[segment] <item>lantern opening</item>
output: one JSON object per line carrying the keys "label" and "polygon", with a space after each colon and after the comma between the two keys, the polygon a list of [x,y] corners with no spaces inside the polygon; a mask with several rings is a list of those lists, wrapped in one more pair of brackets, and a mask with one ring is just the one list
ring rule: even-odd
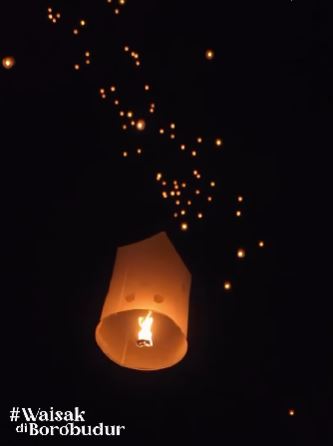
{"label": "lantern opening", "polygon": [[187,350],[187,342],[186,337],[180,328],[172,319],[165,315],[155,311],[153,315],[154,322],[153,329],[153,348],[146,345],[139,349],[138,342],[138,319],[144,314],[148,314],[146,309],[139,310],[131,310],[119,312],[104,318],[97,327],[96,332],[97,343],[104,353],[113,361],[122,366],[139,370],[156,370],[169,367],[178,362],[183,358]]}
{"label": "lantern opening", "polygon": [[139,325],[141,329],[138,334],[137,346],[141,348],[142,347],[153,347],[152,330],[151,328],[153,323],[152,311],[149,311],[145,317],[139,317],[138,320]]}

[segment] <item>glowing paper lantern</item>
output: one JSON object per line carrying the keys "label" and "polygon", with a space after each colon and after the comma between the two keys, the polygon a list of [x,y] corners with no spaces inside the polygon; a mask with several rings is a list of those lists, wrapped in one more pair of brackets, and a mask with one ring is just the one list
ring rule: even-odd
{"label": "glowing paper lantern", "polygon": [[163,232],[148,239],[129,245],[118,248],[112,277],[102,312],[100,321],[96,329],[96,341],[103,352],[112,360],[121,366],[141,370],[156,370],[169,367],[180,361],[187,352],[187,337],[189,297],[191,282],[191,275],[165,233]]}
{"label": "glowing paper lantern", "polygon": [[213,50],[211,49],[207,49],[205,53],[205,56],[207,60],[211,60],[213,59],[215,55]]}
{"label": "glowing paper lantern", "polygon": [[144,130],[146,126],[146,122],[142,119],[140,119],[136,122],[136,126],[137,130],[142,131]]}
{"label": "glowing paper lantern", "polygon": [[5,69],[12,69],[15,64],[15,59],[12,57],[9,56],[2,59],[2,64]]}

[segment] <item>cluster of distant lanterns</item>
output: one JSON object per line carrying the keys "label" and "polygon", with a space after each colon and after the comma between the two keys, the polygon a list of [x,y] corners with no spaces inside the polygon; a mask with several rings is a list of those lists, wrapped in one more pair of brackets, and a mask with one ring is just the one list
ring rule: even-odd
{"label": "cluster of distant lanterns", "polygon": [[[112,360],[122,366],[142,370],[155,370],[171,366],[180,361],[186,353],[187,347],[187,328],[188,310],[191,276],[174,248],[164,232],[149,239],[118,249],[114,271],[100,321],[96,330],[96,340],[102,351]],[[2,66],[8,70],[14,67],[15,63],[14,57],[8,56],[2,59]],[[137,131],[143,131],[147,125],[144,119],[137,119],[136,124]],[[240,247],[237,251],[237,257],[241,259],[246,257],[246,250]],[[225,291],[231,291],[233,284],[229,281],[225,281],[223,286]],[[206,50],[206,59],[211,59],[215,56],[213,50]],[[182,223],[182,230],[187,231],[187,223]],[[257,242],[260,248],[264,247],[264,241]],[[219,145],[223,142],[218,139],[215,144]],[[242,202],[244,198],[240,196],[237,201]],[[289,415],[293,417],[294,411],[290,410]]]}
{"label": "cluster of distant lanterns", "polygon": [[[118,249],[112,277],[100,320],[96,330],[96,340],[102,351],[116,363],[125,367],[143,370],[156,370],[174,365],[183,358],[187,350],[187,335],[188,313],[191,275],[165,233],[161,233],[148,239]],[[13,68],[16,62],[14,57],[8,55],[2,59],[3,68],[9,70]],[[146,121],[141,118],[136,120],[135,127],[139,132],[146,129]],[[239,248],[236,252],[238,259],[246,258],[245,248]],[[222,286],[226,292],[232,291],[232,283],[226,280]],[[215,55],[213,50],[209,49],[205,53],[206,59],[211,60]],[[184,221],[181,225],[182,232],[188,230],[188,224]],[[218,146],[223,144],[222,139],[218,138],[214,142]],[[257,242],[260,248],[264,248],[264,240]],[[237,200],[241,204],[244,198],[240,195]],[[292,408],[288,415],[293,416],[295,412]],[[237,210],[236,215],[241,217],[241,211]],[[149,86],[145,85],[145,90],[149,90]],[[211,182],[211,186],[215,186],[215,182]],[[115,87],[110,87],[113,92]],[[170,124],[173,129],[175,124]],[[105,94],[104,88],[101,94]],[[160,179],[160,172],[157,179]],[[86,53],[86,57],[91,55]]]}
{"label": "cluster of distant lanterns", "polygon": [[[191,282],[191,275],[165,233],[161,233],[147,239],[118,249],[112,277],[99,323],[96,329],[96,342],[107,357],[122,366],[139,370],[157,370],[172,366],[178,362],[185,356],[187,349],[187,336],[189,301]],[[3,68],[10,71],[16,64],[14,56],[7,56],[2,59]],[[135,124],[137,131],[143,131],[147,125],[145,119],[138,119]],[[214,50],[208,48],[205,52],[205,59],[212,60],[215,56]],[[56,18],[60,18],[60,13],[53,17],[52,8],[48,8],[49,19],[56,23]],[[237,257],[241,259],[246,256],[246,251],[240,247],[237,251]],[[225,291],[232,291],[232,282],[225,281],[223,287]],[[215,142],[216,146],[221,146],[224,142],[218,137]],[[295,409],[289,408],[288,413],[292,418],[295,414]],[[86,52],[86,63],[90,63],[90,52]],[[188,227],[187,223],[182,223],[181,230],[186,231]],[[265,246],[264,240],[257,242],[260,249]],[[84,27],[87,23],[82,19],[79,26]],[[243,214],[238,209],[236,213],[237,218]],[[119,5],[124,5],[127,1],[119,0]],[[239,196],[237,201],[242,203],[243,197]],[[137,54],[130,54],[137,60]],[[78,29],[74,29],[74,34],[78,34]],[[119,9],[115,9],[115,13],[119,14]],[[145,90],[149,90],[149,86],[145,85]],[[125,51],[130,50],[125,46]],[[107,0],[108,4],[113,0]]]}

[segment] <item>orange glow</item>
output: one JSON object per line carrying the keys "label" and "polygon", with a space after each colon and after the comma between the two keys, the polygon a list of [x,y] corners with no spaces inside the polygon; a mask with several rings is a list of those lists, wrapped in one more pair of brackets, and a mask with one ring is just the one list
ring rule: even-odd
{"label": "orange glow", "polygon": [[[144,240],[118,248],[112,276],[99,322],[96,328],[95,336],[97,344],[106,356],[120,366],[143,371],[164,369],[172,366],[182,360],[187,351],[188,345],[187,339],[188,325],[189,299],[191,280],[191,274],[164,232]],[[187,230],[185,225],[182,230]]]}
{"label": "orange glow", "polygon": [[145,120],[141,119],[140,119],[136,122],[136,126],[137,130],[142,131],[145,129],[146,125],[146,124]]}
{"label": "orange glow", "polygon": [[245,255],[245,250],[241,248],[239,249],[238,249],[237,253],[237,257],[240,258],[244,258],[246,254]]}
{"label": "orange glow", "polygon": [[227,291],[231,290],[232,284],[231,286],[231,282],[227,281],[225,281],[224,284],[224,289]]}
{"label": "orange glow", "polygon": [[183,231],[187,231],[188,229],[188,224],[186,222],[182,222],[184,223],[181,223],[181,230]]}
{"label": "orange glow", "polygon": [[215,55],[213,50],[211,49],[207,49],[205,55],[205,56],[207,60],[211,60],[213,59]]}
{"label": "orange glow", "polygon": [[258,247],[262,247],[260,248],[264,247],[265,243],[264,245],[264,241],[260,240],[262,241],[259,241],[258,245],[260,246]]}
{"label": "orange glow", "polygon": [[137,346],[140,347],[152,347],[153,345],[152,325],[153,323],[152,311],[149,311],[145,317],[139,317],[138,319],[138,323],[141,329],[138,333]]}
{"label": "orange glow", "polygon": [[293,409],[289,409],[288,413],[290,417],[291,416],[294,416],[295,414],[295,410]]}
{"label": "orange glow", "polygon": [[221,138],[217,138],[215,141],[215,145],[218,146],[222,146],[223,142]]}
{"label": "orange glow", "polygon": [[8,57],[3,58],[2,63],[3,67],[6,69],[12,69],[15,64],[15,59],[12,57],[8,56]]}

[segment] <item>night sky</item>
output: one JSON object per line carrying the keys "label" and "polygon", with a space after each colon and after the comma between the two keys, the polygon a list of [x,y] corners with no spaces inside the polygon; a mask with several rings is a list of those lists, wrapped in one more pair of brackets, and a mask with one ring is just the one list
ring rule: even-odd
{"label": "night sky", "polygon": [[[196,441],[224,445],[303,445],[324,446],[332,444],[332,314],[329,309],[332,296],[330,247],[331,189],[329,156],[332,124],[333,26],[328,5],[320,1],[239,2],[126,0],[125,5],[104,1],[6,2],[0,4],[0,60],[10,56],[16,60],[11,70],[0,65],[1,143],[1,249],[3,256],[2,305],[3,333],[1,418],[3,445],[84,442],[88,444],[192,444]],[[139,372],[114,365],[97,347],[94,335],[112,272],[117,247],[138,241],[165,230],[192,274],[188,339],[189,349],[183,361],[169,369],[153,372]],[[15,433],[15,424],[8,420],[12,406],[66,410],[77,406],[86,411],[87,424],[126,424],[126,430],[119,438],[33,438]],[[186,182],[185,201],[177,205],[170,194],[173,181]],[[131,119],[118,115],[123,109],[146,121],[143,132],[130,124]],[[160,171],[169,183],[165,187],[155,178]],[[239,248],[245,249],[245,259],[236,258]],[[231,290],[224,290],[226,280],[232,284]],[[205,51],[215,51],[210,61]],[[195,179],[193,169],[203,176]],[[62,16],[52,23],[57,12]]]}

